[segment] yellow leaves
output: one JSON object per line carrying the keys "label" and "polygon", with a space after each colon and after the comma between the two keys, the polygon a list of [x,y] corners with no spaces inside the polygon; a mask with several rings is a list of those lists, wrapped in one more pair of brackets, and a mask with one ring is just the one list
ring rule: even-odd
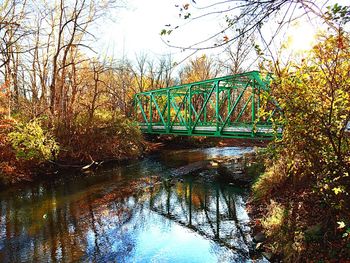
{"label": "yellow leaves", "polygon": [[337,222],[338,225],[338,229],[342,229],[345,228],[346,224],[342,221],[338,221],[340,222]]}
{"label": "yellow leaves", "polygon": [[267,236],[271,236],[279,232],[284,222],[285,214],[286,216],[286,211],[284,207],[280,204],[279,203],[274,201],[275,200],[271,200],[270,204],[268,206],[268,212],[266,216],[261,222],[264,229],[265,229]]}
{"label": "yellow leaves", "polygon": [[335,187],[331,190],[336,194],[334,195],[337,195],[343,192],[344,190],[343,191],[342,187]]}
{"label": "yellow leaves", "polygon": [[182,77],[182,81],[183,83],[187,83],[201,81],[207,79],[213,78],[215,75],[211,73],[215,70],[214,69],[215,65],[213,59],[210,58],[205,55],[200,56],[190,60],[190,61],[184,69],[184,73]]}

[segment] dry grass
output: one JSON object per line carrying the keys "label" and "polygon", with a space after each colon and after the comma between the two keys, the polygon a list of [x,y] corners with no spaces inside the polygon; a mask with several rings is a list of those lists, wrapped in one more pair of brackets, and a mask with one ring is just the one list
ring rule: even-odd
{"label": "dry grass", "polygon": [[266,214],[261,222],[267,236],[272,236],[281,231],[281,228],[284,222],[284,219],[286,210],[284,206],[273,200],[271,200],[270,203],[267,208],[267,214]]}
{"label": "dry grass", "polygon": [[288,177],[288,166],[283,159],[280,159],[266,170],[257,180],[254,184],[253,187],[254,196],[258,199],[261,199],[270,197],[272,193],[279,190],[281,186],[285,183]]}

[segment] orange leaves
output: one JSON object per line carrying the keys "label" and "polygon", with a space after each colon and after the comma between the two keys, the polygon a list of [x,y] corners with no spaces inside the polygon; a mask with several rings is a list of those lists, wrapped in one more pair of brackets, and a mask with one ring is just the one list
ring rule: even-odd
{"label": "orange leaves", "polygon": [[[13,128],[13,126],[15,123],[16,122],[12,119],[4,119],[0,121],[0,134]],[[1,138],[3,138],[2,136]]]}
{"label": "orange leaves", "polygon": [[[189,12],[184,12],[188,10],[189,10],[190,4],[188,3],[186,3],[182,5],[183,6],[179,8],[179,15],[180,19],[182,17],[185,19],[189,19],[191,15],[191,13]],[[179,7],[179,5],[175,5],[175,7]]]}
{"label": "orange leaves", "polygon": [[0,84],[0,100],[1,98],[2,97],[9,97],[11,95],[10,84],[9,86],[9,81],[6,81],[2,84]]}
{"label": "orange leaves", "polygon": [[8,112],[8,108],[9,100],[11,97],[11,92],[10,88],[9,83],[8,81],[4,82],[6,83],[0,84],[0,118]]}
{"label": "orange leaves", "polygon": [[339,35],[337,41],[337,47],[340,49],[345,49],[344,41],[343,40],[343,36],[341,35]]}

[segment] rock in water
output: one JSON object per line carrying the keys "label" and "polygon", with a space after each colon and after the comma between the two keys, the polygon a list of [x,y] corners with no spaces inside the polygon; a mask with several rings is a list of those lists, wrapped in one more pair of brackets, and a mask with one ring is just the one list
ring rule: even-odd
{"label": "rock in water", "polygon": [[190,174],[201,170],[205,169],[208,164],[208,161],[200,161],[192,163],[191,163],[185,166],[175,169],[171,171],[171,175],[175,177],[176,176],[182,176]]}
{"label": "rock in water", "polygon": [[256,234],[253,238],[254,242],[259,243],[264,242],[266,239],[266,237],[264,233],[260,232]]}

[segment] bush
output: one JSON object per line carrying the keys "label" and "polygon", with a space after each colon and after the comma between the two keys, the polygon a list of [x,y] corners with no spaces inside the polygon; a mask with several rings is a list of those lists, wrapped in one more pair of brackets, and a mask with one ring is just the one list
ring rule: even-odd
{"label": "bush", "polygon": [[20,123],[16,125],[15,130],[9,133],[8,136],[12,146],[15,151],[17,158],[28,160],[35,160],[39,162],[42,162],[54,159],[57,155],[59,151],[59,147],[57,143],[53,137],[49,132],[45,132],[40,125],[40,121],[34,120],[24,124]]}
{"label": "bush", "polygon": [[111,112],[104,111],[102,112],[98,112],[91,121],[87,116],[83,115],[79,116],[72,126],[68,129],[64,128],[60,128],[57,133],[61,148],[59,159],[63,161],[80,163],[85,162],[91,162],[91,159],[97,161],[113,159],[118,160],[137,157],[141,154],[143,147],[143,137],[138,126],[127,118],[117,113],[112,114]]}
{"label": "bush", "polygon": [[[282,142],[277,145],[279,158],[256,184],[256,190],[267,193],[269,188],[273,188],[289,176],[292,183],[310,181],[314,182],[327,199],[337,199],[342,193],[350,193],[349,183],[350,165],[350,136],[345,130],[346,125],[350,118],[350,81],[349,77],[350,65],[350,39],[347,34],[340,32],[339,34],[320,37],[320,41],[313,49],[306,59],[294,64],[292,63],[287,67],[279,72],[271,86],[273,95],[283,110],[281,121],[284,125],[283,138]],[[271,182],[271,187],[267,186]]]}
{"label": "bush", "polygon": [[[333,35],[321,36],[318,43],[308,55],[298,63],[293,63],[278,72],[272,85],[272,94],[283,110],[283,115],[280,120],[284,125],[283,137],[281,142],[275,144],[276,156],[264,174],[258,179],[253,188],[254,193],[261,201],[265,201],[265,216],[262,222],[263,229],[270,237],[270,248],[275,252],[284,255],[284,260],[294,262],[301,256],[305,257],[310,256],[314,259],[332,257],[331,251],[337,251],[339,257],[350,259],[347,247],[348,240],[344,228],[339,229],[338,224],[343,221],[345,226],[350,216],[350,206],[349,202],[350,188],[350,134],[345,131],[346,124],[350,119],[350,38],[348,34],[340,31]],[[283,221],[282,212],[278,205],[266,203],[272,197],[289,210],[290,216]],[[324,256],[313,252],[321,247],[325,252]],[[316,231],[311,226],[317,226]]]}

